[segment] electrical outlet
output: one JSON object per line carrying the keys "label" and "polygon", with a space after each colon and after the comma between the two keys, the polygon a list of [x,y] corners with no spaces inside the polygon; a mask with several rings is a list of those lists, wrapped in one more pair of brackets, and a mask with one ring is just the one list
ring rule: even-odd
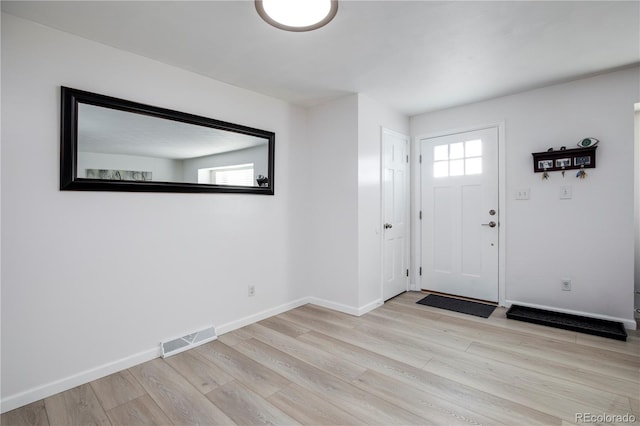
{"label": "electrical outlet", "polygon": [[571,291],[571,280],[565,278],[561,280],[561,289],[564,291]]}
{"label": "electrical outlet", "polygon": [[572,187],[570,186],[561,186],[560,189],[559,198],[562,199],[571,199],[572,197]]}
{"label": "electrical outlet", "polygon": [[253,285],[249,285],[248,288],[248,296],[251,297],[255,295],[255,286]]}

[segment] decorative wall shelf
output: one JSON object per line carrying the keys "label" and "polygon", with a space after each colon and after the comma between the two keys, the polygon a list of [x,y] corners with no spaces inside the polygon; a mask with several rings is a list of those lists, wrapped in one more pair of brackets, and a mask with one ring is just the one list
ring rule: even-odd
{"label": "decorative wall shelf", "polygon": [[596,168],[596,150],[599,146],[592,146],[594,147],[561,150],[544,152],[532,153],[533,158],[534,172],[547,172],[587,168]]}

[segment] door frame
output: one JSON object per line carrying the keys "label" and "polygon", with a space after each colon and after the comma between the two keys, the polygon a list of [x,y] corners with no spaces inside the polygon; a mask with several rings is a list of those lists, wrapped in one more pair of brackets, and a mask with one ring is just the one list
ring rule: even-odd
{"label": "door frame", "polygon": [[[497,128],[498,132],[498,205],[499,216],[498,261],[498,306],[505,306],[506,294],[506,230],[507,226],[506,191],[506,158],[505,121],[489,123],[433,132],[419,135],[414,137],[412,147],[412,180],[413,184],[411,230],[421,230],[422,224],[419,215],[422,203],[421,196],[421,165],[420,161],[421,151],[421,140],[486,129],[491,128]],[[414,267],[411,276],[416,278],[411,282],[411,289],[417,291],[422,289],[422,277],[420,273],[422,254],[422,237],[412,231],[412,263]]]}
{"label": "door frame", "polygon": [[[384,216],[385,200],[383,180],[384,178],[384,160],[383,156],[384,150],[384,140],[385,134],[405,139],[407,144],[407,153],[409,160],[407,164],[406,183],[406,202],[405,217],[406,228],[405,245],[405,252],[407,267],[411,276],[412,266],[411,246],[413,225],[411,214],[412,200],[411,185],[411,179],[413,171],[413,162],[411,137],[409,135],[380,126],[380,163],[379,167],[380,179],[380,209],[379,222],[380,244],[380,297],[384,304],[384,231],[383,226]],[[411,290],[410,277],[405,277],[405,291]]]}

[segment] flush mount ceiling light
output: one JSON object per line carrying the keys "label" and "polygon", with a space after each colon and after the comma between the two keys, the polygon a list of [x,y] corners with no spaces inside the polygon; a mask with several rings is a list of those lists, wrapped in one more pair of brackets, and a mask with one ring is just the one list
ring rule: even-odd
{"label": "flush mount ceiling light", "polygon": [[314,30],[320,28],[328,23],[333,19],[337,12],[338,4],[338,0],[255,0],[255,5],[258,13],[265,21],[273,26],[284,30],[300,32]]}

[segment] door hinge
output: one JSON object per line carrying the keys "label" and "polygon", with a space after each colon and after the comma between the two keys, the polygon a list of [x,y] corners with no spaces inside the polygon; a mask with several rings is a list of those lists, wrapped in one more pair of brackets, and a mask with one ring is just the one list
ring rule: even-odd
{"label": "door hinge", "polygon": [[409,269],[407,269],[406,272],[406,277],[409,277]]}
{"label": "door hinge", "polygon": [[420,155],[419,158],[419,163],[422,163],[422,155]]}
{"label": "door hinge", "polygon": [[406,155],[406,162],[409,163],[409,157],[410,156]]}
{"label": "door hinge", "polygon": [[422,267],[419,267],[419,275],[422,276]]}
{"label": "door hinge", "polygon": [[422,220],[422,211],[419,211],[419,220]]}

